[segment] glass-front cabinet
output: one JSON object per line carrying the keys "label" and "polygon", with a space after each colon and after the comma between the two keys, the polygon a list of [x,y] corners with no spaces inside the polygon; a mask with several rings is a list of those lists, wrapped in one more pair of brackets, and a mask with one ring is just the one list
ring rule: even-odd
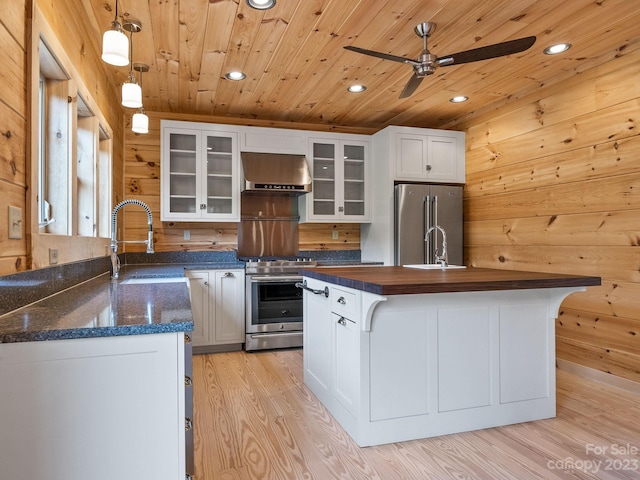
{"label": "glass-front cabinet", "polygon": [[309,139],[309,152],[308,157],[313,179],[312,192],[301,197],[301,221],[314,222],[334,221],[349,222],[369,222],[368,162],[370,142],[367,136],[336,134],[328,137],[313,137]]}
{"label": "glass-front cabinet", "polygon": [[220,129],[219,125],[214,126],[196,123],[162,121],[161,195],[161,219],[179,221],[239,221],[239,193],[240,187],[239,170],[238,131]]}

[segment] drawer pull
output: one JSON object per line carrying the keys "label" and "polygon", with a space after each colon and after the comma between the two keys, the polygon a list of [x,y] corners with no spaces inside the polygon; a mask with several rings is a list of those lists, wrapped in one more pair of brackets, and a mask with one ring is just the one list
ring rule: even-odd
{"label": "drawer pull", "polygon": [[234,273],[232,272],[225,272],[224,276],[227,277],[234,277]]}
{"label": "drawer pull", "polygon": [[307,286],[306,280],[303,282],[296,282],[295,285],[298,288],[300,288],[311,292],[315,294],[322,295],[322,293],[325,297],[329,298],[329,289],[326,285],[323,290],[317,289],[313,289]]}
{"label": "drawer pull", "polygon": [[343,326],[346,326],[346,319],[343,317],[341,317],[339,318],[337,323],[338,323]]}
{"label": "drawer pull", "polygon": [[345,298],[341,296],[337,299],[337,303],[340,303],[342,305],[346,305],[346,303],[347,303]]}

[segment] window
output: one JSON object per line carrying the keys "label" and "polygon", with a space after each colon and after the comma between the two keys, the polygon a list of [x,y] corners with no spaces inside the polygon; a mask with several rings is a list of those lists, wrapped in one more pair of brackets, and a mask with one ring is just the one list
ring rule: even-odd
{"label": "window", "polygon": [[59,235],[98,236],[108,238],[110,234],[109,220],[111,200],[111,165],[112,145],[108,130],[100,121],[91,102],[80,93],[75,83],[66,72],[45,42],[41,40],[39,46],[40,76],[38,98],[39,125],[38,146],[38,213],[40,232]]}

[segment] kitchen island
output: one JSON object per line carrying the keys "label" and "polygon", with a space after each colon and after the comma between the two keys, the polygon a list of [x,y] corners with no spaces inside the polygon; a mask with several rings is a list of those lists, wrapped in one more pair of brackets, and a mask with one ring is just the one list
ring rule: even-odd
{"label": "kitchen island", "polygon": [[[0,478],[23,480],[50,478],[111,480],[128,478],[177,480],[185,478],[186,465],[185,452],[185,364],[191,360],[185,353],[185,333],[193,329],[189,291],[182,269],[169,273],[176,278],[158,278],[158,269],[144,269],[152,278],[128,275],[123,267],[121,280],[111,280],[107,273],[34,303],[0,316],[0,432]],[[0,291],[4,293],[20,286],[15,280],[7,280]]]}
{"label": "kitchen island", "polygon": [[415,267],[373,267],[313,268],[301,270],[306,286],[304,297],[304,382],[360,446],[376,445],[555,417],[555,341],[554,324],[562,300],[572,293],[600,283],[600,278],[579,276],[473,268],[423,270]]}

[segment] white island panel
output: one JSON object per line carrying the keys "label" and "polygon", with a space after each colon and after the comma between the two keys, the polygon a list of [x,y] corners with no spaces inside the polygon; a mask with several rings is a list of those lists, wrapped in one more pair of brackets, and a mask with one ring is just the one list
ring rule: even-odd
{"label": "white island panel", "polygon": [[467,307],[465,308],[447,308],[438,310],[438,411],[442,412],[487,406],[491,404],[492,373],[491,368],[495,345],[492,341],[490,311],[487,307]]}

